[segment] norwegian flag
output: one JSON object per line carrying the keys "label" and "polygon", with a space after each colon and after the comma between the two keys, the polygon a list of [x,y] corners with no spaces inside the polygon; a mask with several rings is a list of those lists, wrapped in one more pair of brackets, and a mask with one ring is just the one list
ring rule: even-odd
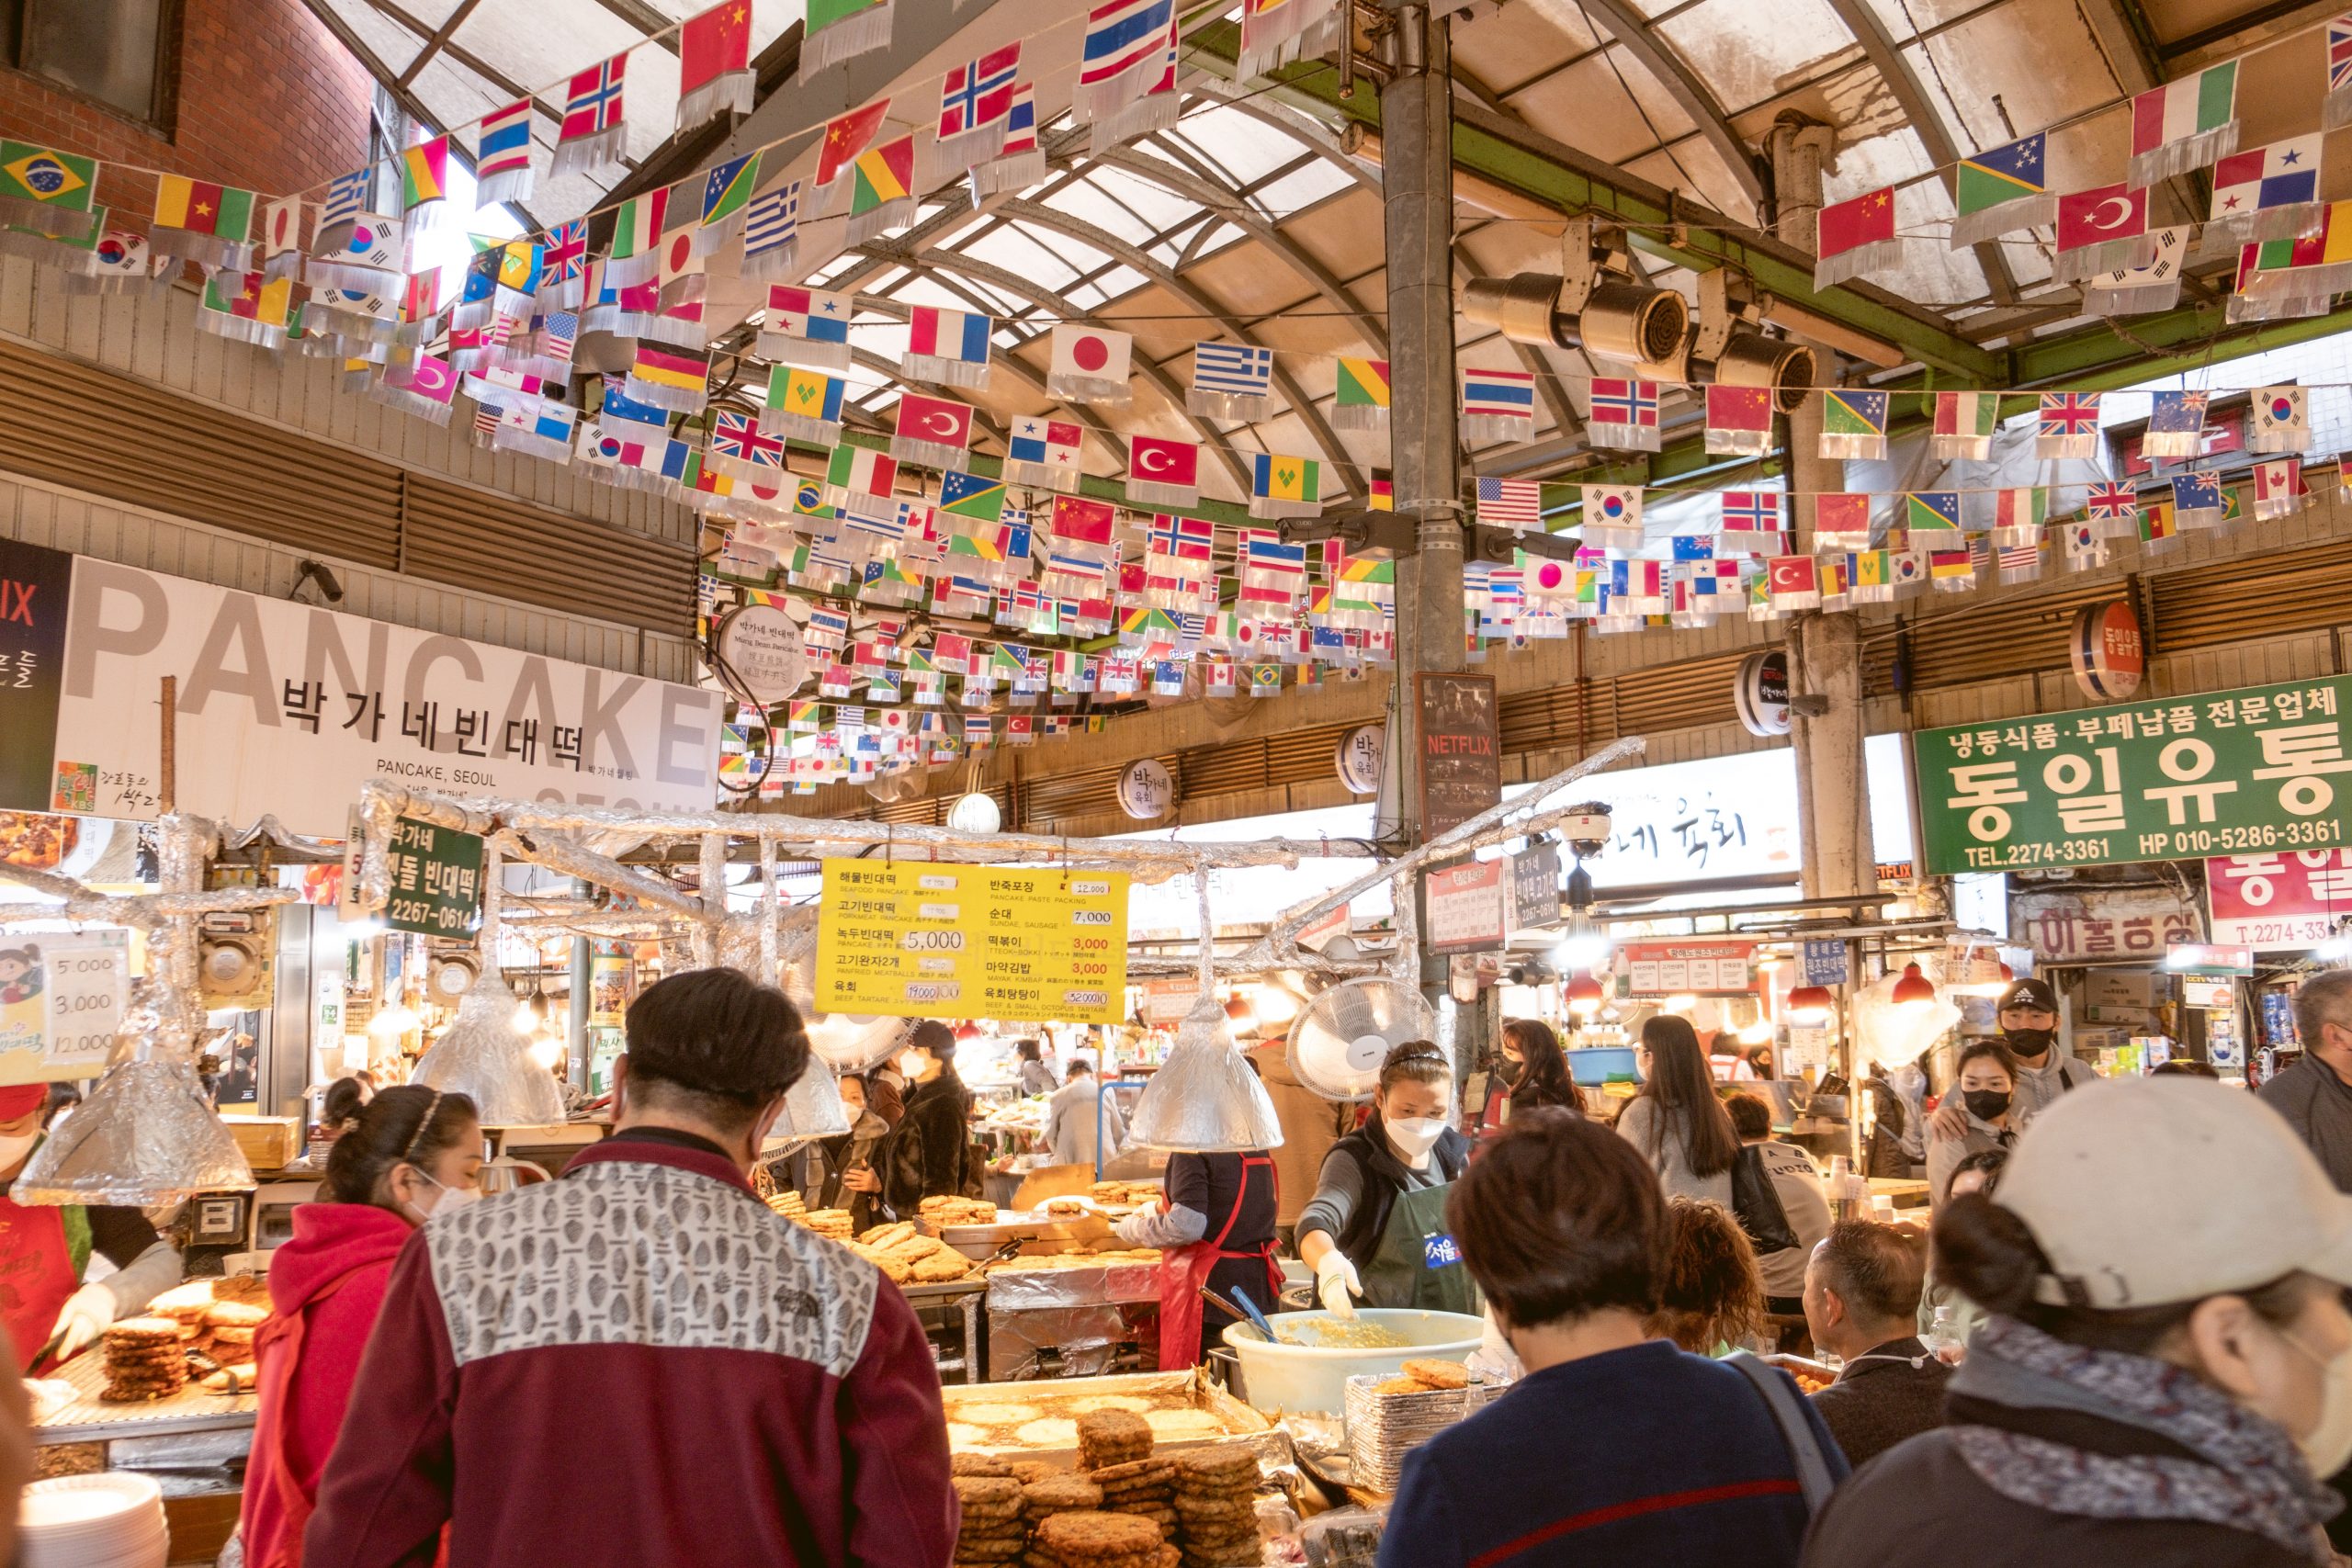
{"label": "norwegian flag", "polygon": [[1777,555],[1781,546],[1781,516],[1779,495],[1767,491],[1728,491],[1722,493],[1718,551],[1738,551],[1754,555]]}
{"label": "norwegian flag", "polygon": [[2041,393],[2037,432],[2037,456],[2042,459],[2088,457],[2096,455],[2099,427],[2101,395],[2095,393]]}
{"label": "norwegian flag", "polygon": [[960,168],[993,156],[1001,149],[1012,109],[1021,57],[1021,44],[1016,41],[949,69],[944,78],[936,137],[940,142],[958,141],[952,155],[963,159]]}
{"label": "norwegian flag", "polygon": [[1207,520],[1166,513],[1155,515],[1148,535],[1148,556],[1167,560],[1191,563],[1208,562],[1214,556],[1215,525]]}
{"label": "norwegian flag", "polygon": [[2135,532],[2139,510],[2137,491],[2132,485],[2123,483],[2098,483],[2090,487],[2085,508],[2086,516],[2095,526],[2095,537],[2129,537]]}
{"label": "norwegian flag", "polygon": [[1657,383],[1629,378],[1595,378],[1590,384],[1589,432],[1594,443],[1621,449],[1660,450],[1659,390]]}
{"label": "norwegian flag", "polygon": [[571,77],[550,175],[559,178],[573,173],[591,173],[619,160],[624,151],[626,130],[623,118],[623,78],[628,56],[626,51]]}

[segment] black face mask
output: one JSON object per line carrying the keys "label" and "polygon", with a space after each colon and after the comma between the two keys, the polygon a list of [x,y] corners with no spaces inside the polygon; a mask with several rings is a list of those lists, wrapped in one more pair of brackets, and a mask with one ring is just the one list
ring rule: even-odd
{"label": "black face mask", "polygon": [[1523,1061],[1514,1061],[1506,1056],[1498,1058],[1498,1075],[1506,1085],[1514,1088],[1524,1082],[1529,1074],[1528,1065]]}
{"label": "black face mask", "polygon": [[2050,1029],[2015,1028],[2004,1030],[2004,1037],[2015,1054],[2030,1056],[2039,1055],[2049,1049],[2054,1042],[2056,1031]]}
{"label": "black face mask", "polygon": [[2012,1097],[2008,1091],[1972,1090],[1964,1092],[1962,1098],[1967,1110],[1980,1120],[1992,1122],[2004,1115],[2010,1108]]}

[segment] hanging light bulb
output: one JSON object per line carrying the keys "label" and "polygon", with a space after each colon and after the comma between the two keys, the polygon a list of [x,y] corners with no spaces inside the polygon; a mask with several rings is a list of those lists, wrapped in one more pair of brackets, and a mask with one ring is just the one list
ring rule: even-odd
{"label": "hanging light bulb", "polygon": [[1277,980],[1268,979],[1258,987],[1252,1004],[1258,1021],[1263,1028],[1279,1029],[1286,1026],[1296,1017],[1300,1008],[1300,998],[1295,993]]}
{"label": "hanging light bulb", "polygon": [[1892,999],[1896,1005],[1930,1004],[1938,998],[1935,987],[1925,976],[1918,963],[1914,962],[1906,964],[1892,993]]}
{"label": "hanging light bulb", "polygon": [[1694,994],[1680,993],[1666,996],[1661,1004],[1661,1010],[1668,1014],[1688,1015],[1697,1008],[1699,999]]}
{"label": "hanging light bulb", "polygon": [[1816,984],[1793,987],[1788,995],[1787,1005],[1791,1022],[1808,1027],[1817,1027],[1826,1022],[1834,1009],[1834,997],[1827,987]]}
{"label": "hanging light bulb", "polygon": [[541,1034],[533,1040],[526,1052],[534,1064],[543,1069],[552,1071],[563,1055],[563,1041],[551,1034]]}
{"label": "hanging light bulb", "polygon": [[1752,1045],[1769,1043],[1773,1040],[1776,1032],[1772,1021],[1770,1018],[1759,1015],[1758,1019],[1737,1031],[1735,1037],[1742,1044]]}
{"label": "hanging light bulb", "polygon": [[1599,1011],[1604,999],[1604,990],[1596,978],[1589,973],[1580,973],[1568,982],[1566,991],[1566,999],[1568,1010],[1580,1018],[1589,1018]]}

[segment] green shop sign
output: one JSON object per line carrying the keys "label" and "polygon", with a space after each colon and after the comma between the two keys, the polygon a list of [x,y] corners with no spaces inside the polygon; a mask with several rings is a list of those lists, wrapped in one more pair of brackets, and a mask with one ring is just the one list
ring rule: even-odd
{"label": "green shop sign", "polygon": [[2000,722],[1922,730],[1915,740],[1927,870],[1940,874],[2063,865],[2121,863],[2335,847],[2346,843],[2352,796],[2345,724],[2352,710],[2352,678],[2335,677]]}
{"label": "green shop sign", "polygon": [[396,819],[386,856],[390,888],[383,917],[388,929],[445,938],[461,938],[476,933],[481,921],[485,851],[482,838],[404,817]]}

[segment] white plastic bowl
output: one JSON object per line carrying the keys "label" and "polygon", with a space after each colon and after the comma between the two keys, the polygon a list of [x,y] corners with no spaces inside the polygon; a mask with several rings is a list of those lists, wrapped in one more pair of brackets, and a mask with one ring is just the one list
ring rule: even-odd
{"label": "white plastic bowl", "polygon": [[[1346,1378],[1354,1375],[1400,1376],[1403,1361],[1417,1359],[1463,1360],[1481,1344],[1485,1322],[1476,1315],[1410,1309],[1359,1308],[1356,1320],[1376,1324],[1408,1341],[1407,1345],[1380,1349],[1329,1348],[1266,1342],[1249,1323],[1235,1324],[1223,1330],[1225,1341],[1240,1360],[1244,1396],[1252,1406],[1270,1415],[1279,1411],[1339,1415],[1343,1411]],[[1328,1311],[1283,1314],[1270,1319],[1277,1330],[1331,1319]]]}

